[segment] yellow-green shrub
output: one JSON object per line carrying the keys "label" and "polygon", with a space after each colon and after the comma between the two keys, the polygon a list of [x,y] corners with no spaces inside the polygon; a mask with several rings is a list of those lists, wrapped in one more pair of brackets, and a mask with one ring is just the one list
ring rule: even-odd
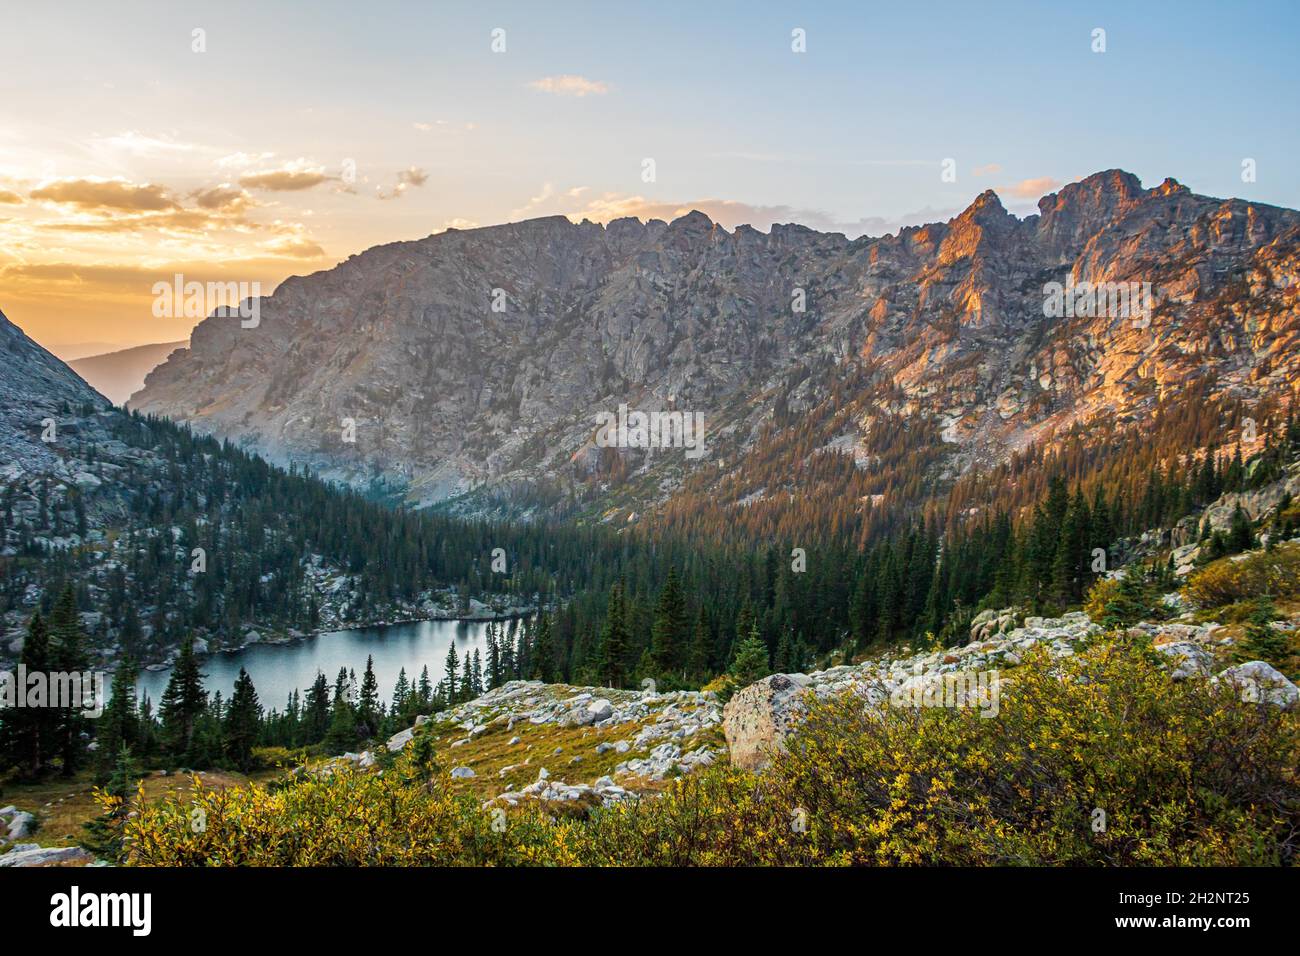
{"label": "yellow-green shrub", "polygon": [[1284,543],[1272,550],[1252,553],[1239,560],[1228,558],[1220,559],[1193,573],[1184,589],[1186,596],[1201,609],[1211,609],[1267,594],[1279,601],[1300,598],[1300,545]]}

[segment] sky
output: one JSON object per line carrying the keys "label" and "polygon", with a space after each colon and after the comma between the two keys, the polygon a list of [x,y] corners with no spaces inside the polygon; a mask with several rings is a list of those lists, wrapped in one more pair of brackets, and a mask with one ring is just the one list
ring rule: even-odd
{"label": "sky", "polygon": [[197,317],[155,315],[155,282],[255,281],[266,294],[286,277],[322,270],[375,244],[546,215],[605,222],[624,215],[667,219],[698,208],[726,227],[794,222],[855,236],[951,218],[989,187],[1018,215],[1031,214],[1041,196],[1101,169],[1124,167],[1150,187],[1171,176],[1200,193],[1300,208],[1299,3],[821,2],[425,2],[19,3],[0,0],[0,311],[63,358],[186,338]]}

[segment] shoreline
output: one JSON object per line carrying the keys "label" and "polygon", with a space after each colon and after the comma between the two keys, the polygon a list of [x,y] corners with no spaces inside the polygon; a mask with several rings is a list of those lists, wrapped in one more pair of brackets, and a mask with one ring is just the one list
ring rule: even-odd
{"label": "shoreline", "polygon": [[[435,622],[472,624],[477,623],[495,623],[513,620],[521,620],[537,613],[538,609],[534,607],[489,615],[469,616],[457,614],[434,615],[380,620],[367,623],[345,624],[321,628],[308,632],[291,635],[280,635],[213,651],[207,650],[194,652],[196,657],[207,658],[227,654],[234,654],[259,646],[289,646],[309,639],[343,631],[358,631],[373,628],[384,628],[408,624]],[[175,659],[165,662],[159,661],[139,665],[139,672],[159,673],[171,669],[175,663]],[[106,673],[115,673],[120,662],[114,661],[112,668],[106,668]],[[257,632],[256,627],[249,628]]]}

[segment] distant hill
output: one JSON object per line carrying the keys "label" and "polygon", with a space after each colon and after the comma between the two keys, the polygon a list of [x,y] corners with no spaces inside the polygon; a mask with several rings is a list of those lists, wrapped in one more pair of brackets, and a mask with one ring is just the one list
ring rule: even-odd
{"label": "distant hill", "polygon": [[131,395],[143,387],[145,376],[165,360],[175,349],[187,347],[188,342],[182,341],[167,343],[151,344],[73,360],[68,364],[91,385],[117,405],[123,405]]}

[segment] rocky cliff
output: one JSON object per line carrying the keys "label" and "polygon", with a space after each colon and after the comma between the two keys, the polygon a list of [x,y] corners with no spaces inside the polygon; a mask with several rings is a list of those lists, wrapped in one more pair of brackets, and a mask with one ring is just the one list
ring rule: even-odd
{"label": "rocky cliff", "polygon": [[[559,217],[443,234],[369,249],[326,272],[288,280],[262,302],[260,325],[246,330],[235,316],[213,315],[195,329],[192,342],[151,373],[132,405],[250,445],[279,462],[297,461],[355,485],[379,484],[421,505],[458,497],[470,511],[505,502],[518,512],[593,497],[644,475],[633,499],[643,506],[667,499],[686,477],[737,468],[765,425],[800,436],[799,413],[825,402],[840,382],[851,413],[834,447],[870,463],[883,416],[903,416],[941,435],[948,474],[999,460],[1049,431],[1104,415],[1131,424],[1197,382],[1247,401],[1286,390],[1299,380],[1300,214],[1286,209],[1199,196],[1170,179],[1148,190],[1130,173],[1110,169],[1042,198],[1037,215],[1017,219],[990,190],[951,221],[855,241],[797,226],[727,231],[697,211],[671,222],[573,223]],[[704,414],[709,454],[691,461],[678,449],[599,448],[596,416],[625,404],[638,411],[681,410]],[[1133,291],[1131,309],[1115,297]]]}

